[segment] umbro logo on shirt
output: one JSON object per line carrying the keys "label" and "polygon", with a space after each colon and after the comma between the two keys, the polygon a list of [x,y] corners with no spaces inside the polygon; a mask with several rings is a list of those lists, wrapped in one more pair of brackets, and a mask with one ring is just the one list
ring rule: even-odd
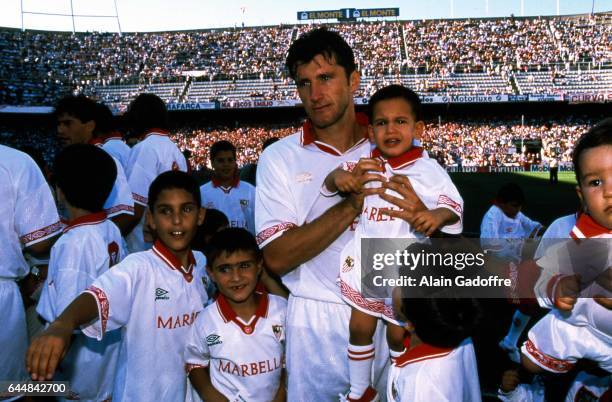
{"label": "umbro logo on shirt", "polygon": [[212,334],[206,337],[207,346],[211,346],[220,344],[223,342],[220,340],[220,336],[215,334]]}
{"label": "umbro logo on shirt", "polygon": [[169,293],[169,292],[161,288],[157,288],[155,292],[155,300],[169,300],[169,296],[166,295]]}
{"label": "umbro logo on shirt", "polygon": [[302,172],[297,175],[296,174],[296,179],[297,183],[308,183],[312,181],[313,179],[313,175],[309,172]]}

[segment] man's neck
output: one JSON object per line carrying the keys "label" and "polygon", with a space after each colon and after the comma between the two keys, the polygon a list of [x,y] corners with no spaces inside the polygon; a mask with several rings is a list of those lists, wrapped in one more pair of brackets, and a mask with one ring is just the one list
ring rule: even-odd
{"label": "man's neck", "polygon": [[234,176],[227,178],[222,178],[217,176],[216,179],[222,188],[223,187],[232,187],[236,179],[235,176]]}
{"label": "man's neck", "polygon": [[350,105],[345,115],[337,123],[325,128],[318,128],[313,125],[312,128],[316,139],[334,147],[340,152],[344,152],[351,148],[353,145],[366,136],[367,132],[367,127],[360,125],[357,120],[354,108]]}

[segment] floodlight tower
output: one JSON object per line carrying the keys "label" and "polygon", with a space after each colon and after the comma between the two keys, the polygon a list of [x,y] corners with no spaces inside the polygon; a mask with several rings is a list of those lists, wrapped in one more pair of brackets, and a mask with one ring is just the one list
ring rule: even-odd
{"label": "floodlight tower", "polygon": [[88,14],[74,14],[73,0],[68,0],[70,4],[70,14],[62,13],[58,13],[24,10],[24,0],[20,0],[21,22],[21,28],[23,32],[25,30],[24,17],[25,14],[32,15],[55,16],[67,17],[71,17],[72,27],[72,31],[74,34],[76,30],[75,21],[75,17],[78,18],[84,17],[89,18],[110,18],[115,19],[117,24],[118,32],[121,35],[122,32],[119,18],[117,4],[117,0],[113,0],[114,10],[114,14],[110,15]]}

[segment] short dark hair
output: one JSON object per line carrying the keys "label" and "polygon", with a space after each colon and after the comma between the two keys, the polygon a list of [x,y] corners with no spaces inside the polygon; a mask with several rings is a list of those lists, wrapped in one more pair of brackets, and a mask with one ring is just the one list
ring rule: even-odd
{"label": "short dark hair", "polygon": [[322,55],[329,60],[334,59],[336,63],[344,68],[347,78],[356,70],[356,65],[353,51],[346,41],[337,32],[329,30],[323,27],[312,30],[303,34],[290,45],[286,60],[286,67],[291,77],[295,80],[298,66],[302,64],[308,63],[318,55]]}
{"label": "short dark hair", "polygon": [[421,101],[417,93],[404,86],[394,84],[382,88],[375,92],[369,100],[368,111],[368,116],[371,122],[373,119],[373,112],[376,104],[384,100],[400,98],[406,101],[411,106],[412,112],[416,121],[423,121],[423,114]]}
{"label": "short dark hair", "polygon": [[154,94],[148,93],[144,93],[137,96],[129,105],[127,113],[127,123],[130,129],[132,129],[136,135],[140,135],[151,129],[156,128],[167,130],[169,127],[168,116],[168,112],[164,101]]}
{"label": "short dark hair", "polygon": [[102,103],[96,103],[96,115],[95,119],[96,125],[94,132],[94,136],[102,136],[106,135],[115,130],[115,124],[114,117],[112,112],[108,106]]}
{"label": "short dark hair", "polygon": [[69,95],[59,100],[56,104],[54,110],[54,117],[57,119],[60,115],[65,114],[76,118],[83,123],[96,120],[97,109],[95,101],[83,95]]}
{"label": "short dark hair", "polygon": [[606,118],[594,126],[582,136],[580,138],[577,142],[572,155],[572,160],[574,167],[576,178],[580,186],[581,167],[580,166],[580,155],[588,149],[606,145],[612,145],[612,118]]}
{"label": "short dark hair", "polygon": [[211,161],[215,159],[220,152],[227,151],[231,151],[234,157],[236,157],[236,148],[231,142],[224,140],[223,140],[213,143],[210,149],[210,157]]}
{"label": "short dark hair", "polygon": [[401,306],[404,317],[411,322],[418,337],[424,342],[436,347],[456,348],[464,340],[472,335],[482,319],[482,307],[476,298],[403,298]]}
{"label": "short dark hair", "polygon": [[207,239],[213,236],[220,228],[229,226],[229,221],[226,215],[217,209],[207,208],[203,223],[199,226],[196,234],[193,239],[191,244],[193,249],[201,251],[205,251],[206,249]]}
{"label": "short dark hair", "polygon": [[510,182],[503,185],[498,191],[496,199],[498,201],[506,203],[511,202],[517,202],[522,205],[525,201],[524,193],[521,187],[517,184],[513,182]]}
{"label": "short dark hair", "polygon": [[66,200],[71,206],[93,212],[101,211],[114,185],[117,175],[116,163],[110,155],[100,148],[93,145],[83,144],[75,144],[64,148],[58,155],[55,161],[53,178],[57,187],[62,191]]}
{"label": "short dark hair", "polygon": [[172,189],[182,189],[191,194],[198,208],[201,206],[201,199],[200,190],[196,180],[192,176],[185,172],[178,170],[173,170],[162,173],[154,179],[149,188],[148,195],[148,206],[151,212],[154,212],[154,207],[162,191]]}
{"label": "short dark hair", "polygon": [[267,147],[280,140],[278,137],[272,137],[265,140],[262,145],[262,150],[265,150]]}
{"label": "short dark hair", "polygon": [[249,252],[253,253],[255,257],[259,262],[262,258],[262,253],[254,236],[249,232],[242,228],[227,228],[214,234],[207,246],[205,253],[207,261],[207,265],[212,268],[215,261],[222,253],[232,254],[238,251]]}

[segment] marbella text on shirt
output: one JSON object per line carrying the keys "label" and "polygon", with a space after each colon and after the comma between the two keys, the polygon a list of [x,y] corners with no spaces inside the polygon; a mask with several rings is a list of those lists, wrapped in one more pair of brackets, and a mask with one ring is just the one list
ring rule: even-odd
{"label": "marbella text on shirt", "polygon": [[165,319],[164,320],[161,316],[157,316],[157,329],[171,329],[180,328],[186,326],[191,326],[195,321],[200,311],[195,311],[188,314],[181,314],[174,316],[170,316]]}
{"label": "marbella text on shirt", "polygon": [[261,361],[242,364],[237,364],[231,361],[224,359],[220,359],[218,362],[218,367],[216,367],[218,371],[242,377],[251,376],[268,373],[282,368],[282,361],[281,361],[275,357],[271,360],[269,359]]}

